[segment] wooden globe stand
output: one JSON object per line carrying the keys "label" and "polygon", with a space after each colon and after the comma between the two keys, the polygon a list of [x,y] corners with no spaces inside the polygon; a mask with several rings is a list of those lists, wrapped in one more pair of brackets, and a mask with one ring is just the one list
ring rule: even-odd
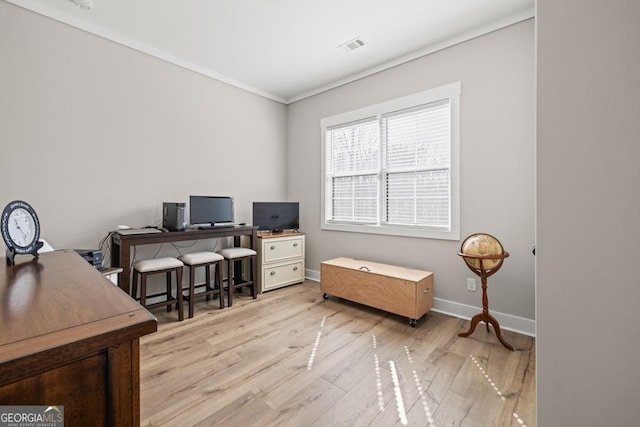
{"label": "wooden globe stand", "polygon": [[[483,305],[483,312],[472,317],[469,330],[458,334],[461,337],[466,337],[470,335],[474,332],[477,325],[481,321],[485,322],[487,331],[489,333],[489,324],[493,325],[498,340],[509,350],[514,351],[514,348],[503,339],[498,321],[489,313],[487,291],[487,278],[496,273],[502,265],[502,260],[510,255],[504,250],[503,253],[498,255],[475,255],[459,252],[458,255],[464,258],[475,259],[479,261],[479,268],[474,268],[468,262],[464,262],[474,274],[478,275],[481,279],[483,295],[482,299]],[[490,270],[486,270],[483,266],[483,260],[500,260],[498,264]]]}

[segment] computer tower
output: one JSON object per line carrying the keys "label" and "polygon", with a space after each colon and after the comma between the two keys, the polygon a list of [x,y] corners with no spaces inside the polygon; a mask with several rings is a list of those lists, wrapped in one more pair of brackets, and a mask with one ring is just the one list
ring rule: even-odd
{"label": "computer tower", "polygon": [[75,249],[76,252],[83,258],[96,268],[101,270],[103,261],[103,255],[101,250],[97,249]]}
{"label": "computer tower", "polygon": [[186,203],[174,202],[163,202],[163,227],[170,231],[180,231],[185,230],[186,226],[185,212],[186,210]]}

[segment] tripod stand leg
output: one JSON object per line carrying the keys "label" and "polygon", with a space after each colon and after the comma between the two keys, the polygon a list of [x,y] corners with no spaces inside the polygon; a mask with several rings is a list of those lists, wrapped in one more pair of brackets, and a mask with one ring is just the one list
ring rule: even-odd
{"label": "tripod stand leg", "polygon": [[479,322],[484,321],[486,325],[487,332],[490,332],[489,325],[490,323],[494,328],[495,332],[498,339],[503,346],[512,351],[514,351],[514,349],[510,344],[506,342],[502,336],[500,327],[498,322],[491,314],[487,313],[480,313],[472,317],[469,330],[458,334],[459,337],[467,337],[473,333],[475,329]]}
{"label": "tripod stand leg", "polygon": [[[502,344],[504,346],[511,351],[514,351],[514,348],[504,340],[501,334],[500,326],[499,325],[497,321],[492,315],[488,314],[487,313],[488,321],[494,328],[496,335],[498,339]],[[487,330],[488,328],[488,323],[487,325]]]}
{"label": "tripod stand leg", "polygon": [[471,319],[471,323],[468,331],[459,333],[458,336],[461,337],[466,337],[470,335],[474,332],[476,327],[479,322],[484,320],[486,323],[486,320],[484,314],[485,313],[481,313],[476,315]]}

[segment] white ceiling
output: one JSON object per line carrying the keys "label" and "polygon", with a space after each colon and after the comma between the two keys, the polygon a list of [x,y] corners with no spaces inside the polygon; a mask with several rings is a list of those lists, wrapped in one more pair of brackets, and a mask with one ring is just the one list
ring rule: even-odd
{"label": "white ceiling", "polygon": [[[198,0],[5,0],[12,3],[203,74],[284,103],[292,102],[477,36],[534,16],[534,0]],[[350,52],[338,46],[358,36],[365,46]],[[74,3],[93,3],[90,9],[81,8]]]}

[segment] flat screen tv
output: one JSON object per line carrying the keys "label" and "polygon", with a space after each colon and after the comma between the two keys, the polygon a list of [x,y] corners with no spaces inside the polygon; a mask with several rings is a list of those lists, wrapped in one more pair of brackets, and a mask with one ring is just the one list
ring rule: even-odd
{"label": "flat screen tv", "polygon": [[190,224],[194,225],[205,224],[203,225],[214,226],[217,224],[232,223],[234,220],[234,207],[233,198],[229,196],[195,196],[191,195],[189,199]]}
{"label": "flat screen tv", "polygon": [[258,230],[264,231],[268,231],[276,233],[286,230],[299,229],[299,202],[253,202],[253,225],[258,227]]}

